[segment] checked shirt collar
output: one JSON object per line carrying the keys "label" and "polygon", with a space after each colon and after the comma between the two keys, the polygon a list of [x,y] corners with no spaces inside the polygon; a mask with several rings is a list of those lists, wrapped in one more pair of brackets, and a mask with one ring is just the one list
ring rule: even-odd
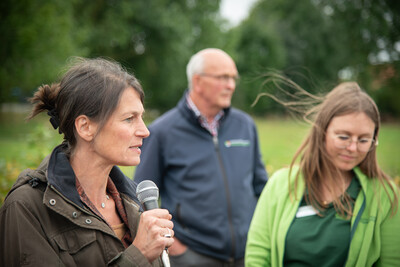
{"label": "checked shirt collar", "polygon": [[186,95],[187,104],[190,110],[192,110],[198,119],[201,126],[210,132],[212,136],[217,136],[218,134],[218,129],[220,121],[224,114],[224,111],[222,110],[211,120],[213,121],[208,122],[206,117],[202,115],[198,108],[196,106],[191,99],[189,94]]}

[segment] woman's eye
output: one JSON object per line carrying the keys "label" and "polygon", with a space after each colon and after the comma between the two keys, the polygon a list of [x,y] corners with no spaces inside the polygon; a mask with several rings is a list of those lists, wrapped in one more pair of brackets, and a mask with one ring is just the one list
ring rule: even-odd
{"label": "woman's eye", "polygon": [[348,140],[350,137],[346,135],[337,135],[337,136],[339,139],[345,141],[343,140]]}
{"label": "woman's eye", "polygon": [[363,143],[369,143],[371,139],[365,138],[361,139],[358,141],[358,142],[362,144]]}

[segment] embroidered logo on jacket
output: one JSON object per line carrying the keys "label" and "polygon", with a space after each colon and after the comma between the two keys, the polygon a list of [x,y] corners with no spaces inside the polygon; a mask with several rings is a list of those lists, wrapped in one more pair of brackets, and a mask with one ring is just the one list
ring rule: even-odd
{"label": "embroidered logo on jacket", "polygon": [[250,145],[250,141],[249,140],[239,139],[231,139],[233,140],[228,140],[224,142],[226,148],[227,147],[246,147]]}

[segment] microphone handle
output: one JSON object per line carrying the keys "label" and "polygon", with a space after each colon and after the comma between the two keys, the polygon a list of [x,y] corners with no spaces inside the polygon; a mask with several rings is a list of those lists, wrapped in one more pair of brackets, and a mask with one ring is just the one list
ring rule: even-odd
{"label": "microphone handle", "polygon": [[166,267],[170,267],[170,263],[168,253],[167,248],[165,248],[162,253],[162,261],[164,266]]}
{"label": "microphone handle", "polygon": [[[151,200],[143,202],[144,210],[148,210],[157,209],[158,207],[158,201],[154,199],[155,200]],[[166,267],[170,267],[170,263],[169,259],[168,252],[167,248],[165,248],[162,253],[162,256],[161,256],[163,264]]]}
{"label": "microphone handle", "polygon": [[155,200],[151,200],[143,202],[144,209],[147,211],[148,210],[156,209],[159,208],[158,205],[158,201],[154,199]]}

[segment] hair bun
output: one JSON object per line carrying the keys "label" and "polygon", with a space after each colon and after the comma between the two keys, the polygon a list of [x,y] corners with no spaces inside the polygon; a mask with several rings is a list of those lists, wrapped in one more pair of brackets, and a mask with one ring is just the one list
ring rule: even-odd
{"label": "hair bun", "polygon": [[[46,113],[50,116],[50,122],[52,125],[54,129],[55,129],[59,128],[60,121],[59,122],[59,117],[57,111],[54,109],[50,110]],[[60,135],[61,133],[60,128],[59,130]]]}

